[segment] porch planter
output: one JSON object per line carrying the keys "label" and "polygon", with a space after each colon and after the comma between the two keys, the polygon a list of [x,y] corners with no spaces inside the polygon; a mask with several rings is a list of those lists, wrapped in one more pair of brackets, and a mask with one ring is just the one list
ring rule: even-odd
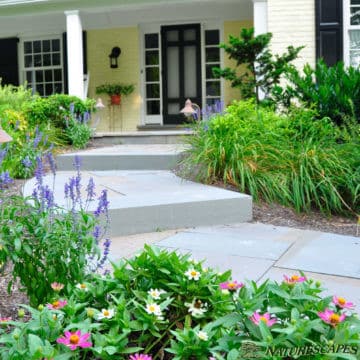
{"label": "porch planter", "polygon": [[121,95],[119,94],[114,94],[110,96],[111,100],[111,105],[120,105],[121,103]]}

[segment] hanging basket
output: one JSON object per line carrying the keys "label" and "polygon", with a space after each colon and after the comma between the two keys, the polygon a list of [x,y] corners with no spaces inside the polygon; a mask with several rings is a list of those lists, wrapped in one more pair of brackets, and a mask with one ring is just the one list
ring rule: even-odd
{"label": "hanging basket", "polygon": [[111,105],[120,105],[121,103],[121,95],[111,95]]}

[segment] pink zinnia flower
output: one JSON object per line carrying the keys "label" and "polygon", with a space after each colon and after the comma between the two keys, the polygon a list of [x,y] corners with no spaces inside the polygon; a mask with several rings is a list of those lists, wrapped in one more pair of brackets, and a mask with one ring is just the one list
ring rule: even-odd
{"label": "pink zinnia flower", "polygon": [[239,283],[236,281],[228,281],[226,282],[220,283],[219,285],[222,290],[236,291],[236,290],[241,288],[245,285],[243,283]]}
{"label": "pink zinnia flower", "polygon": [[318,312],[318,316],[326,323],[331,325],[334,327],[345,319],[346,315],[344,314],[342,314],[340,315],[329,309],[325,309],[325,311],[323,312]]}
{"label": "pink zinnia flower", "polygon": [[354,304],[351,302],[346,301],[343,297],[338,297],[334,295],[333,298],[333,303],[338,307],[342,309],[350,309],[354,307]]}
{"label": "pink zinnia flower", "polygon": [[92,342],[86,341],[90,338],[90,333],[81,334],[81,332],[82,331],[78,330],[74,332],[65,331],[64,334],[66,336],[57,339],[57,343],[63,344],[70,348],[72,350],[76,350],[78,347],[83,348],[87,348],[92,346]]}
{"label": "pink zinnia flower", "polygon": [[7,323],[7,322],[12,320],[12,318],[10,317],[0,317],[0,323]]}
{"label": "pink zinnia flower", "polygon": [[257,312],[255,312],[251,318],[250,316],[250,319],[254,324],[259,325],[259,324],[261,321],[265,323],[269,328],[277,322],[277,318],[274,318],[270,319],[270,313],[266,313],[262,315]]}
{"label": "pink zinnia flower", "polygon": [[67,301],[65,300],[57,300],[55,301],[50,304],[46,304],[47,308],[48,308],[52,310],[58,310],[62,308],[67,305]]}
{"label": "pink zinnia flower", "polygon": [[129,359],[132,360],[152,360],[152,357],[148,355],[144,354],[134,354],[136,355],[131,355]]}
{"label": "pink zinnia flower", "polygon": [[289,278],[287,275],[283,275],[286,283],[290,285],[294,285],[296,283],[300,283],[306,281],[306,277],[303,276],[293,275]]}
{"label": "pink zinnia flower", "polygon": [[51,284],[51,288],[56,292],[60,292],[64,287],[64,284],[59,283],[55,282]]}

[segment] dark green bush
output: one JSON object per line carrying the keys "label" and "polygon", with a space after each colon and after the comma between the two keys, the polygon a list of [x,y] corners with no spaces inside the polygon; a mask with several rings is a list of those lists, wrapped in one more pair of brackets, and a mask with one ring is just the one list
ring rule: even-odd
{"label": "dark green bush", "polygon": [[360,70],[352,67],[346,67],[341,61],[332,67],[328,67],[321,59],[316,65],[315,69],[307,64],[304,68],[302,74],[293,68],[286,74],[289,82],[286,87],[276,86],[273,92],[274,99],[288,107],[295,98],[307,107],[315,108],[318,114],[318,118],[327,117],[331,118],[336,124],[341,125],[353,118],[360,123]]}
{"label": "dark green bush", "polygon": [[240,191],[251,194],[255,200],[263,199],[270,203],[275,202],[294,207],[298,211],[309,211],[316,208],[326,213],[341,213],[360,210],[360,161],[359,126],[354,127],[352,132],[348,132],[333,125],[329,118],[313,119],[318,116],[314,111],[295,108],[286,116],[276,114],[272,110],[256,107],[253,102],[234,102],[227,110],[227,114],[212,117],[208,122],[201,122],[195,125],[196,136],[188,138],[191,146],[184,161],[183,168],[193,174],[196,169],[199,180],[211,183],[220,180],[238,187]]}

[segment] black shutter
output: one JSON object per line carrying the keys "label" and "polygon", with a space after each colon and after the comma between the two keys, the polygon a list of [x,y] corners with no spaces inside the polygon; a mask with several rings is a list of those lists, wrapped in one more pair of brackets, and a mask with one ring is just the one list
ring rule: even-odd
{"label": "black shutter", "polygon": [[[68,74],[67,53],[67,36],[66,32],[62,34],[63,44],[63,61],[64,81],[64,93],[68,93]],[[87,75],[87,35],[86,31],[83,31],[83,73]]]}
{"label": "black shutter", "polygon": [[11,84],[17,86],[19,85],[18,55],[18,44],[19,38],[7,38],[5,39],[0,39],[0,78],[2,79],[1,84],[4,85]]}
{"label": "black shutter", "polygon": [[343,59],[343,0],[316,0],[316,59],[323,58],[328,66],[333,66],[336,62],[344,60]]}

